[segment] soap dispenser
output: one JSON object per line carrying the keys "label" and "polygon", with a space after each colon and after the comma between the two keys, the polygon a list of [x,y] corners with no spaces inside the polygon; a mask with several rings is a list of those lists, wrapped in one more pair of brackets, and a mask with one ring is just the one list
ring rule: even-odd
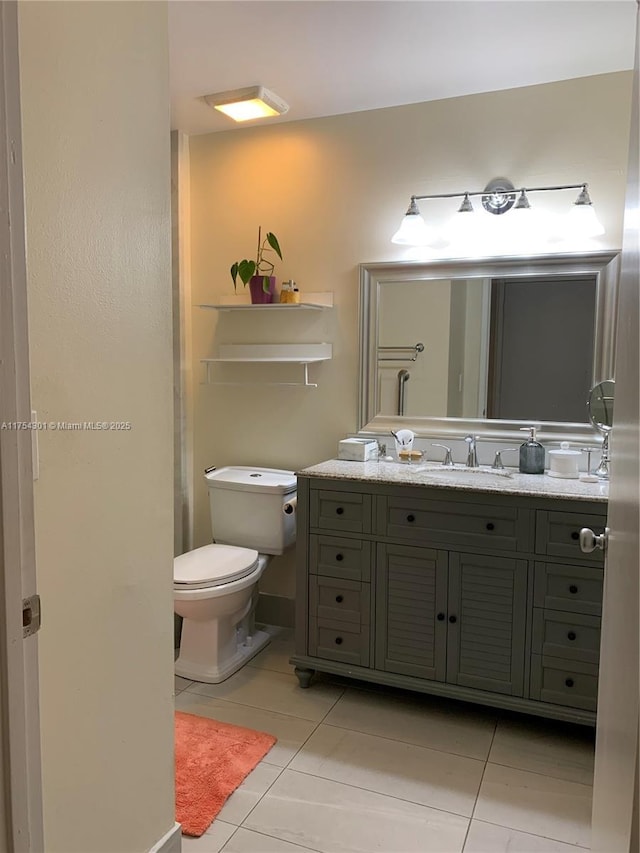
{"label": "soap dispenser", "polygon": [[520,446],[519,455],[519,469],[520,473],[531,474],[543,474],[545,461],[545,449],[540,443],[536,441],[536,426],[521,428],[521,431],[526,431],[530,433],[530,437],[525,443]]}

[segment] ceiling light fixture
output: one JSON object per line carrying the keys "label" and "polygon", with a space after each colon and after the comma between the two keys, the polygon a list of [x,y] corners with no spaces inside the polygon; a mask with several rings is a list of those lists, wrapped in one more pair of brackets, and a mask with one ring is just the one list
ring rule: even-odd
{"label": "ceiling light fixture", "polygon": [[[421,215],[417,202],[422,200],[463,198],[457,213],[473,213],[474,209],[471,202],[471,197],[480,195],[484,211],[494,215],[503,215],[513,209],[519,211],[530,211],[525,218],[529,221],[532,210],[528,194],[538,192],[545,192],[575,189],[581,190],[568,216],[567,231],[571,237],[594,237],[604,233],[604,229],[597,217],[590,197],[587,183],[537,187],[522,187],[517,191],[511,181],[505,178],[495,178],[481,191],[464,191],[451,193],[411,196],[410,206],[398,230],[392,238],[392,243],[408,245],[424,245],[431,240],[431,230]],[[477,216],[464,218],[467,232],[472,221],[481,224]]]}
{"label": "ceiling light fixture", "polygon": [[204,100],[208,105],[225,114],[237,122],[286,114],[289,108],[286,103],[271,91],[261,86],[252,86],[204,96]]}

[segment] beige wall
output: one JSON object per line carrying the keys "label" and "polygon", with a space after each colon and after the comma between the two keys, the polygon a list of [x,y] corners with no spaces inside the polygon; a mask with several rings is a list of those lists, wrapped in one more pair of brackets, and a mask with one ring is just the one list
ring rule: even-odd
{"label": "beige wall", "polygon": [[38,579],[43,609],[40,656],[45,843],[46,853],[131,853],[148,850],[173,826],[172,589],[172,368],[169,199],[170,190],[167,13],[166,3],[32,3],[20,4],[20,22],[33,404],[41,421],[131,421],[132,429],[126,432],[48,431],[40,433],[40,480],[35,484]]}
{"label": "beige wall", "polygon": [[[358,376],[358,263],[407,258],[407,250],[389,243],[411,195],[481,188],[492,178],[504,174],[520,186],[588,181],[607,235],[595,245],[619,249],[628,139],[631,73],[619,73],[421,104],[205,135],[191,139],[193,303],[229,301],[229,264],[252,253],[258,225],[277,233],[285,259],[275,267],[278,279],[294,278],[305,291],[333,291],[336,307],[328,314],[295,317],[220,315],[193,308],[193,352],[196,371],[218,341],[330,341],[334,347],[334,360],[315,368],[319,389],[291,389],[262,386],[210,387],[195,385],[195,544],[210,540],[208,508],[201,472],[206,465],[258,464],[296,469],[334,456],[338,439],[356,429]],[[293,558],[276,560],[264,576],[262,590],[293,596]],[[277,378],[283,368],[254,367],[253,379]]]}

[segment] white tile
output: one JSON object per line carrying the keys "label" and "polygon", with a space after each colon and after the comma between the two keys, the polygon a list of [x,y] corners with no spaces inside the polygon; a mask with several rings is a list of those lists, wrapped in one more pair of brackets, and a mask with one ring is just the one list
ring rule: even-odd
{"label": "white tile", "polygon": [[327,684],[314,684],[311,688],[301,689],[293,672],[288,675],[249,667],[245,667],[221,684],[206,684],[195,682],[187,689],[191,692],[209,696],[318,722],[322,720],[343,692],[343,688]]}
{"label": "white tile", "polygon": [[491,762],[589,785],[593,783],[593,770],[595,746],[593,730],[585,727],[572,726],[545,720],[514,720],[508,719],[499,721],[489,757]]}
{"label": "white tile", "polygon": [[375,736],[321,724],[290,764],[289,768],[361,788],[470,817],[472,813],[484,769],[484,762]]}
{"label": "white tile", "polygon": [[292,771],[285,770],[244,822],[244,827],[326,853],[369,853],[373,851],[405,853],[461,853],[468,823],[466,818],[339,783]]}
{"label": "white tile", "polygon": [[272,784],[281,772],[281,768],[261,762],[255,768],[244,780],[240,786],[232,793],[217,816],[224,822],[239,826]]}
{"label": "white tile", "polygon": [[590,786],[525,771],[488,763],[486,768],[474,814],[474,818],[571,844],[588,847],[590,843],[590,833],[592,790]]}
{"label": "white tile", "polygon": [[197,838],[184,835],[182,837],[182,849],[183,853],[220,853],[228,840],[236,830],[236,826],[215,819],[205,834]]}
{"label": "white tile", "polygon": [[293,674],[293,667],[289,662],[290,657],[294,652],[294,639],[292,635],[276,635],[266,647],[255,657],[250,660],[247,665],[257,668],[288,674]]}
{"label": "white tile", "polygon": [[176,695],[190,686],[193,682],[189,680],[176,675],[174,675],[174,694]]}
{"label": "white tile", "polygon": [[318,725],[314,722],[252,707],[183,691],[175,700],[176,710],[182,711],[267,733],[277,737],[277,742],[264,757],[263,762],[284,768]]}
{"label": "white tile", "polygon": [[507,828],[473,820],[470,827],[463,853],[581,853],[582,848],[534,835]]}
{"label": "white tile", "polygon": [[310,848],[304,847],[279,839],[274,838],[243,828],[239,828],[220,853],[309,853]]}
{"label": "white tile", "polygon": [[497,714],[481,708],[470,709],[465,706],[435,697],[415,695],[399,691],[388,692],[348,689],[323,721],[328,724],[478,759],[487,759],[494,731]]}

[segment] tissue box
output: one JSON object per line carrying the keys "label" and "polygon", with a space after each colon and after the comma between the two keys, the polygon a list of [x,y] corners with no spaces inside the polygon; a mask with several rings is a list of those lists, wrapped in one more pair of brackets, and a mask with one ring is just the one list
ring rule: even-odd
{"label": "tissue box", "polygon": [[378,448],[377,441],[370,439],[349,438],[340,441],[338,449],[338,459],[342,460],[357,461],[363,462],[377,459],[378,455]]}

